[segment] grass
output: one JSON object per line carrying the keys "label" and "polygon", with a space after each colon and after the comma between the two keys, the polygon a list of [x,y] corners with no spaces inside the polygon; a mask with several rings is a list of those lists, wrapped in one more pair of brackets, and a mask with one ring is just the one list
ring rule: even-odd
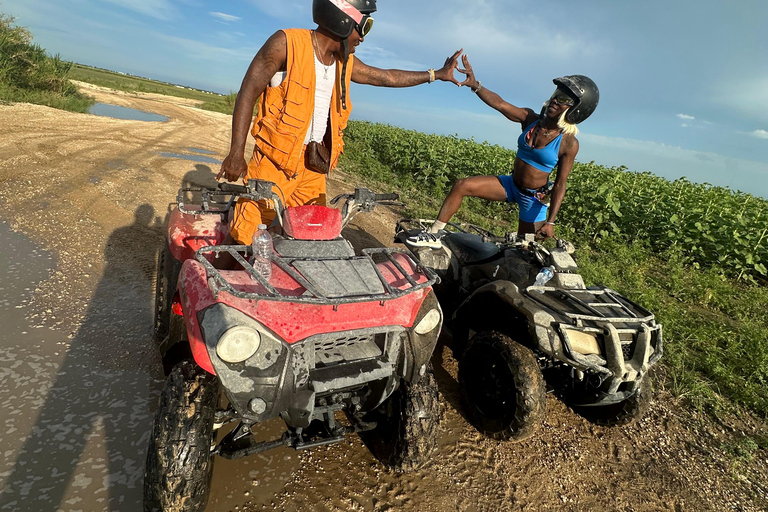
{"label": "grass", "polygon": [[[654,313],[664,329],[665,351],[660,368],[664,384],[672,393],[689,401],[694,406],[714,413],[747,409],[768,418],[768,327],[764,320],[768,297],[768,289],[755,280],[743,279],[737,271],[720,267],[717,263],[699,264],[688,249],[694,244],[658,244],[658,239],[651,236],[632,236],[629,229],[643,222],[643,201],[636,196],[647,191],[647,187],[634,187],[634,174],[622,169],[608,169],[592,164],[579,164],[569,180],[569,191],[562,209],[557,235],[573,242],[577,248],[576,259],[587,285],[604,284],[631,298]],[[511,166],[514,151],[451,137],[434,136],[363,122],[351,122],[348,128],[341,165],[346,171],[359,175],[379,191],[399,191],[407,207],[407,216],[434,218],[454,179],[466,175],[506,173]],[[468,198],[457,214],[457,220],[475,223],[498,233],[516,229],[517,207]],[[633,211],[621,210],[635,219],[629,221],[614,213],[613,220],[592,226],[585,220],[589,214],[578,210],[580,206],[619,210],[621,204],[634,202]],[[724,189],[697,190],[697,194],[708,193],[707,201],[719,205],[733,203],[731,192]],[[641,179],[660,189],[687,186],[644,174]],[[715,243],[728,243],[726,228],[719,236],[713,229],[704,233]],[[749,196],[759,212],[765,201]],[[625,230],[615,229],[615,222],[627,222]],[[607,197],[620,188],[622,199]],[[747,216],[739,221],[744,225],[754,220]],[[764,250],[765,244],[760,237],[759,249]],[[578,180],[588,180],[586,189]],[[648,203],[652,209],[658,203]]]}
{"label": "grass", "polygon": [[238,93],[231,93],[212,100],[206,101],[199,105],[199,108],[211,111],[232,115],[235,101]]}
{"label": "grass", "polygon": [[129,92],[153,93],[190,99],[200,102],[198,106],[203,109],[232,115],[236,93],[225,95],[158,81],[79,64],[75,64],[70,75],[71,79],[80,81],[112,89]]}
{"label": "grass", "polygon": [[0,13],[0,100],[7,102],[29,102],[77,112],[86,112],[94,100],[80,93],[68,78],[74,64],[63,60],[57,55],[52,57],[41,47],[33,42],[32,34],[25,28],[15,25],[14,18]]}
{"label": "grass", "polygon": [[79,64],[75,64],[70,75],[70,79],[81,81],[108,88],[128,92],[140,92],[153,93],[196,100],[202,102],[219,99],[223,95],[159,81]]}

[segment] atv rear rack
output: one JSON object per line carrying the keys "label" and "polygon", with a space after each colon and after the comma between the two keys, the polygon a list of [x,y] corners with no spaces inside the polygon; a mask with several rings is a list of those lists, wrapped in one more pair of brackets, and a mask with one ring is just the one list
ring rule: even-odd
{"label": "atv rear rack", "polygon": [[[176,201],[178,210],[183,213],[192,215],[209,214],[220,214],[228,212],[236,200],[236,196],[230,193],[224,192],[218,190],[202,188],[182,188],[178,190]],[[195,202],[194,204],[197,208],[191,209],[185,206],[185,193],[201,193],[200,203]]]}
{"label": "atv rear rack", "polygon": [[[199,249],[194,257],[206,268],[209,286],[215,298],[223,291],[237,298],[249,300],[267,300],[337,306],[341,304],[365,302],[381,302],[396,299],[425,288],[431,287],[437,280],[436,274],[413,258],[409,251],[397,248],[371,248],[362,250],[363,256],[329,257],[320,258],[314,257],[284,258],[272,252],[270,260],[306,290],[302,295],[285,295],[270,284],[241,254],[251,251],[249,246],[238,246],[212,246]],[[298,262],[339,262],[349,262],[353,265],[357,262],[369,261],[384,291],[383,293],[365,293],[340,296],[333,296],[325,293],[297,270],[294,265]],[[237,261],[254,281],[264,287],[264,293],[242,291],[234,288],[210,262],[205,256],[210,253],[217,257],[219,253],[228,253]],[[393,287],[385,278],[374,261],[373,255],[381,255],[392,264],[409,286],[402,289]],[[401,254],[407,257],[412,265],[427,278],[424,282],[418,283],[394,257],[393,254]]]}

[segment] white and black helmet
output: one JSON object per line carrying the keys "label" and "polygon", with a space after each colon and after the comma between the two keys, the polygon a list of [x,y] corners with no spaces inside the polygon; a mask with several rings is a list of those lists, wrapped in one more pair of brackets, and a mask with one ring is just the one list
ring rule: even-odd
{"label": "white and black helmet", "polygon": [[363,38],[371,28],[373,21],[371,14],[376,11],[376,0],[313,0],[313,21],[320,27],[329,31],[342,39],[344,50],[344,62],[341,77],[341,87],[342,91],[341,98],[342,108],[346,109],[346,79],[347,59],[349,55],[349,37],[356,28]]}
{"label": "white and black helmet", "polygon": [[599,101],[599,91],[595,83],[589,78],[583,75],[569,75],[553,79],[553,83],[562,90],[574,99],[574,105],[568,109],[565,119],[568,123],[574,124],[578,124],[586,119],[593,113],[597,106]]}
{"label": "white and black helmet", "polygon": [[313,0],[313,20],[319,26],[344,39],[349,37],[354,29],[360,31],[361,35],[365,35],[362,31],[368,18],[376,9],[376,0]]}

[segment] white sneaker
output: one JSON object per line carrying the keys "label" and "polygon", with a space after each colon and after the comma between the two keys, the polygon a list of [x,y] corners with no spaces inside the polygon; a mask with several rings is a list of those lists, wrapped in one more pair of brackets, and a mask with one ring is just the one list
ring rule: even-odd
{"label": "white sneaker", "polygon": [[415,247],[427,247],[433,249],[438,249],[442,247],[441,239],[446,234],[443,230],[437,233],[431,233],[423,231],[406,239],[406,244]]}

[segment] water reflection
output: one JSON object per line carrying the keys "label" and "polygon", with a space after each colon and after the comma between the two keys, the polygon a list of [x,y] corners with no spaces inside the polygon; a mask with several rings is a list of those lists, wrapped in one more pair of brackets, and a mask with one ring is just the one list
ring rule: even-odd
{"label": "water reflection", "polygon": [[102,103],[95,103],[88,111],[89,114],[100,116],[126,120],[134,120],[154,122],[163,122],[168,121],[168,117],[161,115],[125,107]]}

